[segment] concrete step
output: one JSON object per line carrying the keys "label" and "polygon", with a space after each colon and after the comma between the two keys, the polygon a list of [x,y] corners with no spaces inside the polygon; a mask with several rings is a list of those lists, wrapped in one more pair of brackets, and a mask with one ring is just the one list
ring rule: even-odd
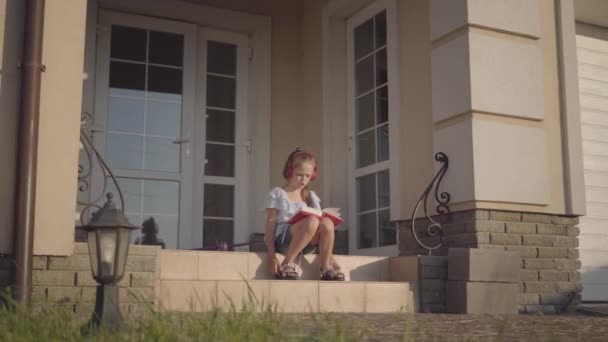
{"label": "concrete step", "polygon": [[261,311],[270,307],[278,312],[341,312],[364,313],[416,312],[416,284],[400,282],[332,282],[300,280],[296,281],[278,280],[161,280],[157,301],[160,311],[201,312],[217,308],[228,311],[233,307],[240,311],[244,306],[253,303],[256,310]]}
{"label": "concrete step", "polygon": [[[274,279],[268,271],[266,253],[233,252],[203,251],[161,250],[160,255],[160,279],[165,280],[266,280]],[[341,267],[347,281],[409,281],[414,279],[409,278],[403,274],[416,265],[407,265],[415,259],[397,257],[393,258],[368,256],[345,256],[341,255],[336,257]],[[303,273],[302,280],[319,280],[320,274],[318,262],[318,255],[306,255],[301,264]],[[277,253],[278,259],[282,260],[283,256]]]}

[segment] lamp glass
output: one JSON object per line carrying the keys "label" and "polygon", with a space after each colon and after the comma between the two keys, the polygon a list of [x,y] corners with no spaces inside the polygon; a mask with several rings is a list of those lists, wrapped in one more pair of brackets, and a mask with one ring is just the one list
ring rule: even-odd
{"label": "lamp glass", "polygon": [[116,281],[121,280],[124,274],[128,253],[130,241],[131,229],[127,228],[119,228],[117,232],[118,243],[117,247],[116,256]]}
{"label": "lamp glass", "polygon": [[91,266],[93,277],[94,279],[98,279],[99,272],[98,271],[98,262],[97,239],[97,235],[95,230],[91,230],[87,232],[87,237],[89,252]]}
{"label": "lamp glass", "polygon": [[103,283],[110,283],[116,281],[116,267],[117,241],[118,235],[115,229],[97,229],[97,237],[99,240],[99,258],[98,262],[99,274],[99,280]]}

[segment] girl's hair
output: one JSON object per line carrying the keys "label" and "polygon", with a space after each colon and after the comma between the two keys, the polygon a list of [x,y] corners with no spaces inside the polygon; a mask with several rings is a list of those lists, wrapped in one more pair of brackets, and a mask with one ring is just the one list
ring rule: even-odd
{"label": "girl's hair", "polygon": [[[311,180],[314,180],[316,178],[317,168],[317,161],[315,157],[311,152],[307,151],[300,147],[298,147],[289,155],[284,167],[283,172],[283,176],[286,180],[292,176],[294,169],[298,168],[305,163],[311,163],[313,166],[313,172],[311,176]],[[310,195],[310,191],[306,185],[301,192],[301,196],[308,206],[312,206],[312,200]]]}

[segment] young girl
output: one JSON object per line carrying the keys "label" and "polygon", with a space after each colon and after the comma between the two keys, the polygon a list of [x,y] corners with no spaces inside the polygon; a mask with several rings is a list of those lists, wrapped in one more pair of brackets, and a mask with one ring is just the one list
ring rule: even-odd
{"label": "young girl", "polygon": [[[321,280],[344,280],[344,274],[339,272],[339,268],[332,254],[335,233],[332,221],[327,218],[319,219],[313,216],[309,216],[291,225],[286,222],[303,207],[307,206],[320,209],[320,200],[314,192],[308,189],[308,183],[316,178],[317,172],[317,161],[313,154],[298,147],[289,156],[283,168],[283,173],[286,183],[283,187],[276,187],[270,190],[266,206],[266,229],[265,240],[268,254],[268,264],[272,273],[279,279],[299,279],[301,272],[295,261],[296,257],[301,253],[311,253],[318,245],[319,249],[319,263],[321,275]],[[280,266],[276,257],[276,253],[284,254],[285,258]]]}

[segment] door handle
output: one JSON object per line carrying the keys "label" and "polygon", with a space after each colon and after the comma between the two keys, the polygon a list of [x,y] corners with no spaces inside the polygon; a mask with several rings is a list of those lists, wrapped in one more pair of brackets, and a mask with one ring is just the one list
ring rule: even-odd
{"label": "door handle", "polygon": [[189,143],[190,141],[190,139],[188,138],[179,138],[171,142],[174,144],[180,144]]}
{"label": "door handle", "polygon": [[248,153],[251,153],[253,149],[253,144],[251,140],[247,140],[243,145]]}
{"label": "door handle", "polygon": [[185,147],[185,150],[184,150],[186,157],[190,157],[190,150],[189,146],[190,140],[189,138],[179,138],[171,142],[174,144],[180,144],[178,145],[187,144],[183,147]]}

